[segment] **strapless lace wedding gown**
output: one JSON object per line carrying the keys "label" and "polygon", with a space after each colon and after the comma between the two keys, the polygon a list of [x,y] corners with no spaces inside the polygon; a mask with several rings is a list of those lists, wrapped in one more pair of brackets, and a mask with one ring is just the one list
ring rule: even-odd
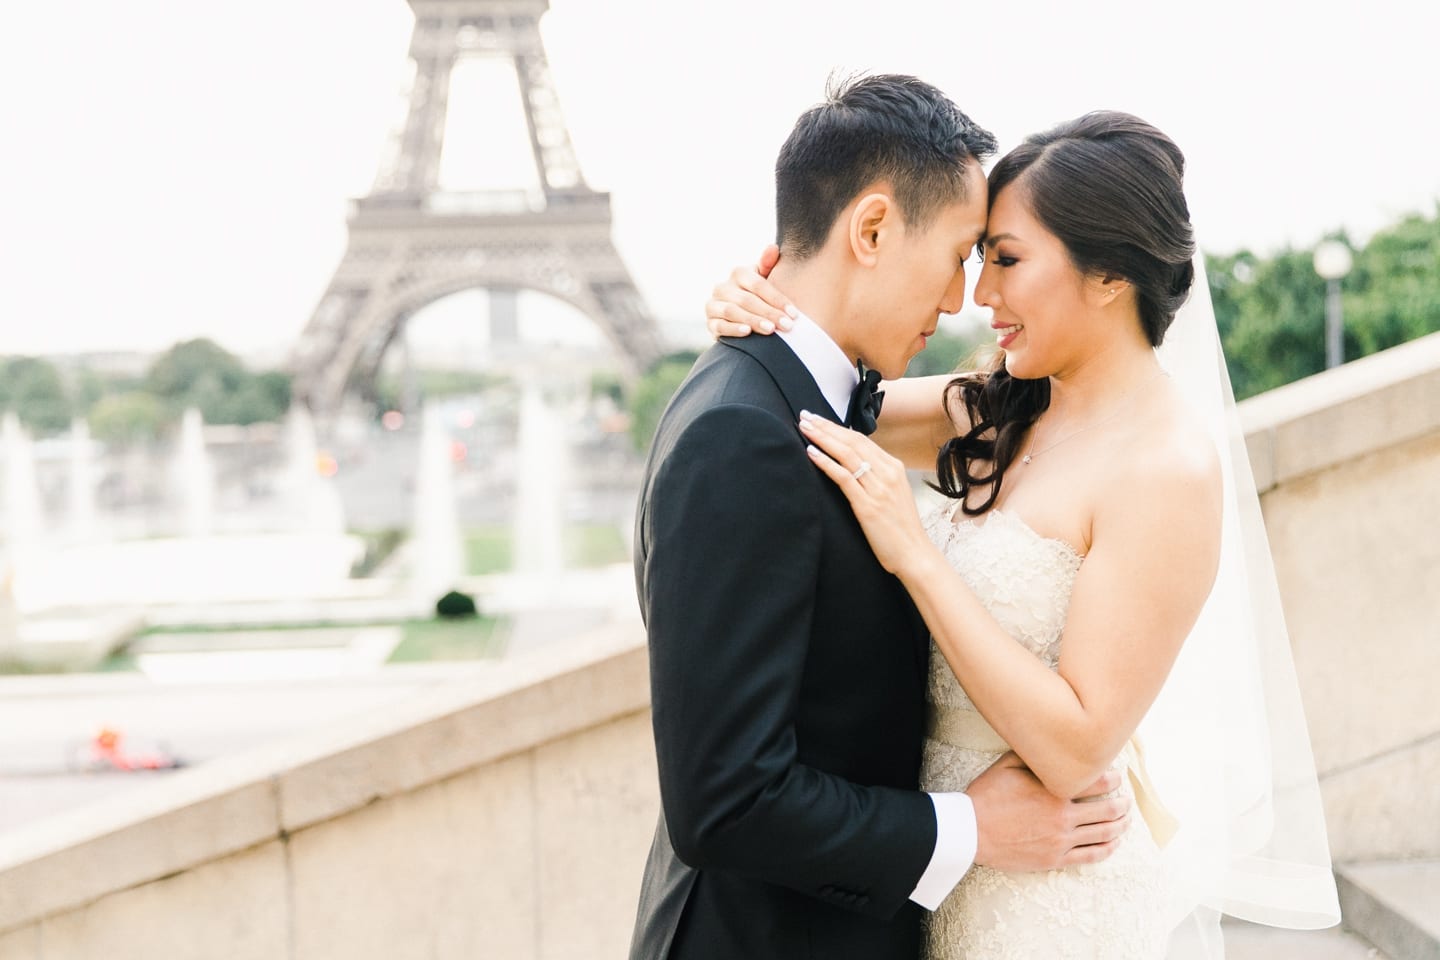
{"label": "strapless lace wedding gown", "polygon": [[[1072,958],[1134,960],[1164,957],[1166,932],[1160,929],[1163,897],[1157,848],[1142,818],[1135,814],[1115,853],[1103,863],[1038,873],[1008,873],[976,865],[927,921],[925,957],[929,960],[1065,960]],[[1073,584],[1083,558],[1066,542],[1040,536],[1020,520],[997,509],[977,519],[952,520],[953,505],[947,503],[926,519],[927,532],[1009,635],[1054,670],[1058,664],[1061,636]],[[963,790],[1009,747],[975,710],[938,649],[932,649],[928,691],[928,729],[922,771],[922,789],[934,792]],[[1123,757],[1113,765],[1123,770]]]}

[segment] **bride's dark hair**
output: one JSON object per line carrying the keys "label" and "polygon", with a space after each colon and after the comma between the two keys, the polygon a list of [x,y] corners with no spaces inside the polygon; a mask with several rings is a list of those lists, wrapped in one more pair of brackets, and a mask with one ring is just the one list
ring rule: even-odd
{"label": "bride's dark hair", "polygon": [[[1034,217],[1063,243],[1074,267],[1084,275],[1124,278],[1137,293],[1141,326],[1152,346],[1158,346],[1192,286],[1195,245],[1183,188],[1184,156],[1175,143],[1158,129],[1130,114],[1099,110],[1031,137],[999,160],[989,178],[991,205],[1007,186],[1019,191]],[[938,455],[936,490],[964,502],[973,489],[989,487],[988,495],[980,505],[961,507],[969,516],[983,513],[995,504],[1005,472],[1018,455],[1023,436],[1050,404],[1049,378],[1021,379],[1010,376],[1001,353],[991,370],[965,373],[949,383],[945,393],[948,410],[963,407],[968,419],[956,425],[963,433],[947,442]]]}

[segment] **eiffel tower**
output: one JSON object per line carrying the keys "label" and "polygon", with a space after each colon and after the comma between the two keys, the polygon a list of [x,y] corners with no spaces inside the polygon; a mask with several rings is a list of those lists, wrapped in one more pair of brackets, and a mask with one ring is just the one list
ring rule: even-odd
{"label": "eiffel tower", "polygon": [[[348,221],[348,248],[291,356],[294,394],[325,424],[332,420],[349,391],[372,396],[381,360],[409,316],[427,304],[465,289],[486,288],[492,298],[492,325],[514,325],[515,295],[520,290],[539,291],[569,303],[594,320],[635,372],[663,353],[660,335],[612,241],[610,195],[586,186],[560,111],[538,26],[550,0],[408,0],[416,16],[409,51],[415,69],[405,125],[369,195],[354,201]],[[503,58],[513,62],[539,188],[451,192],[442,188],[440,175],[452,70],[469,57]]]}

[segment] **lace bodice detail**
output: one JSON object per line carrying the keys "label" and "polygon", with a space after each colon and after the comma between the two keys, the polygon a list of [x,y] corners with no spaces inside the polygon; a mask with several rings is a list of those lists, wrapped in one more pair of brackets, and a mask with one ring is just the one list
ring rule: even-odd
{"label": "lace bodice detail", "polygon": [[[1072,587],[1083,558],[1065,541],[1040,536],[1018,517],[997,509],[978,519],[951,519],[957,508],[947,502],[926,518],[926,531],[1004,630],[1053,669],[1058,665],[1061,639]],[[928,696],[933,707],[974,709],[943,657],[932,650]]]}
{"label": "lace bodice detail", "polygon": [[[1114,856],[1099,864],[1038,873],[1007,873],[975,865],[926,923],[926,960],[1154,960],[1164,955],[1165,936],[1160,920],[1162,896],[1158,851],[1141,818],[1133,819]],[[1084,559],[1071,544],[1038,534],[1018,517],[997,509],[979,518],[955,520],[953,502],[934,510],[925,520],[926,531],[1005,632],[1053,670],[1057,668],[1072,588]],[[963,790],[1008,747],[972,705],[940,651],[932,647],[927,695],[929,722],[921,780],[922,789],[935,792]]]}

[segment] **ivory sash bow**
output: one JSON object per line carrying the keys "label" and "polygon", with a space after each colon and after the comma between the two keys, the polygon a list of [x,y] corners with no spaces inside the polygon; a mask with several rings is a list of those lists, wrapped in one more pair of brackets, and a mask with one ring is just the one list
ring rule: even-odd
{"label": "ivory sash bow", "polygon": [[[1161,802],[1147,771],[1143,746],[1137,734],[1127,742],[1120,755],[1125,761],[1137,809],[1144,820],[1157,846],[1162,848],[1174,837],[1180,822]],[[930,739],[965,749],[981,752],[1003,753],[1011,748],[978,712],[971,710],[952,710],[942,715],[927,714],[926,734]]]}

